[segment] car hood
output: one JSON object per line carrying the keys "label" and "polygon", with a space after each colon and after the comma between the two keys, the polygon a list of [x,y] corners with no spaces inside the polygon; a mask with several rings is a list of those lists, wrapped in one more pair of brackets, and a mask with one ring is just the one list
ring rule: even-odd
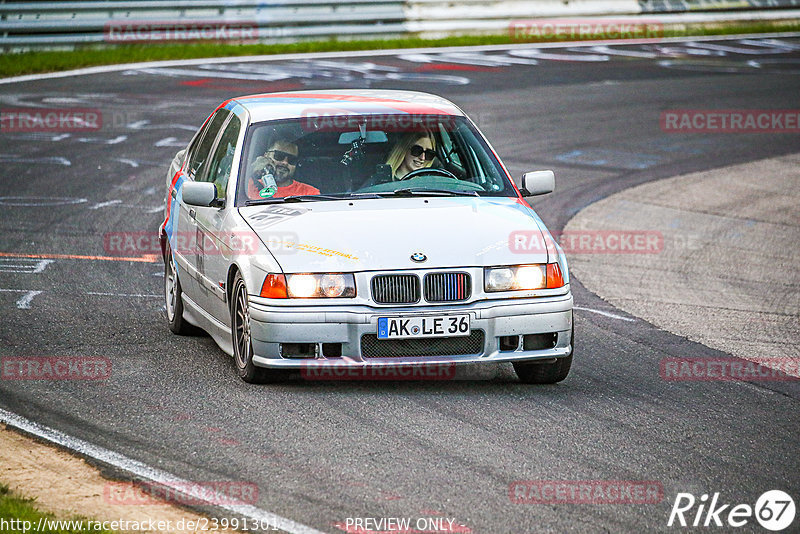
{"label": "car hood", "polygon": [[[242,207],[239,212],[272,253],[286,273],[307,272],[342,272],[503,265],[526,263],[547,263],[547,251],[538,246],[520,253],[509,246],[513,236],[520,232],[530,238],[544,240],[542,222],[531,208],[514,198],[432,197],[415,197],[311,202]],[[411,255],[422,252],[427,258],[424,262],[412,262]]]}

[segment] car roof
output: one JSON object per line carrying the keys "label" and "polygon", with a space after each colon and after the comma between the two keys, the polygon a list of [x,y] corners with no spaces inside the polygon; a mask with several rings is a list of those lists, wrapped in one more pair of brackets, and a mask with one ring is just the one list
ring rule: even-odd
{"label": "car roof", "polygon": [[231,103],[235,102],[247,110],[253,123],[279,119],[302,118],[313,116],[372,115],[405,114],[463,116],[463,112],[451,102],[436,95],[420,92],[419,91],[377,90],[316,90],[268,93],[242,96],[232,99]]}

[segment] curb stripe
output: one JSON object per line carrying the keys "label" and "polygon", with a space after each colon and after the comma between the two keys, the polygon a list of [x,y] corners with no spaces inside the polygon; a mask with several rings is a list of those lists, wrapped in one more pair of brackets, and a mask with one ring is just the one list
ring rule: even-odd
{"label": "curb stripe", "polygon": [[[174,487],[191,487],[191,482],[180,478],[169,473],[152,467],[123,455],[60,432],[0,408],[0,421],[10,427],[14,428],[103,463],[123,470],[139,478],[167,488],[171,491],[181,493]],[[206,499],[201,496],[191,495],[192,498],[207,502],[211,506],[257,521],[261,524],[268,524],[291,534],[323,534],[322,532],[251,505],[222,505],[214,504],[214,500],[220,501],[223,496],[215,494]]]}

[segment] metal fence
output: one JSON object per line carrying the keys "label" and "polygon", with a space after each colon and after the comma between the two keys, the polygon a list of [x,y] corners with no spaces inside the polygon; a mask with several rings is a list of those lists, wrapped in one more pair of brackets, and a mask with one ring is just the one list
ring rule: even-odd
{"label": "metal fence", "polygon": [[395,0],[344,0],[336,2],[321,2],[309,0],[283,0],[279,2],[252,0],[181,1],[149,0],[131,1],[92,1],[0,3],[0,45],[21,47],[71,45],[79,44],[182,40],[216,40],[274,42],[337,36],[380,36],[405,33],[404,1]]}
{"label": "metal fence", "polygon": [[218,40],[236,42],[282,42],[333,37],[345,39],[417,35],[430,36],[477,32],[496,33],[506,30],[512,20],[525,18],[636,15],[646,13],[679,13],[726,9],[782,9],[800,6],[800,0],[430,0],[350,0],[328,1],[296,0],[130,0],[39,2],[11,2],[0,0],[0,48],[21,49],[36,47],[71,47],[81,44]]}

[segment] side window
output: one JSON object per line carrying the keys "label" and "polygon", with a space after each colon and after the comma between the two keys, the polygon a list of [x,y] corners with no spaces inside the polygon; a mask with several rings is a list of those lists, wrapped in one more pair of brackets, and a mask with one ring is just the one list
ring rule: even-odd
{"label": "side window", "polygon": [[196,147],[194,147],[187,168],[188,174],[193,178],[201,173],[207,160],[209,159],[209,154],[218,133],[227,118],[229,111],[225,109],[220,109],[214,115],[209,122],[207,127]]}
{"label": "side window", "polygon": [[223,132],[206,172],[197,177],[202,181],[211,182],[215,184],[218,198],[225,198],[227,185],[231,174],[234,154],[241,127],[240,119],[234,115]]}

